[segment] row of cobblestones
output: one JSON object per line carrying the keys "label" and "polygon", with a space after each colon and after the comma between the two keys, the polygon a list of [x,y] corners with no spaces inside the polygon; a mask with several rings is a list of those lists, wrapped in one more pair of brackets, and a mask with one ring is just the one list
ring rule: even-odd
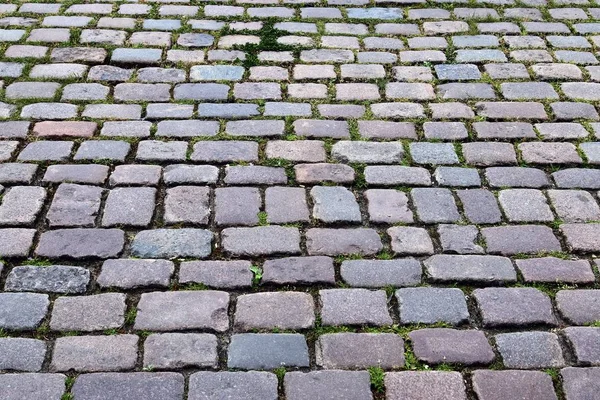
{"label": "row of cobblestones", "polygon": [[7,1],[0,5],[0,400],[500,400],[592,400],[600,389],[600,260],[600,61],[600,5],[592,0],[289,0]]}

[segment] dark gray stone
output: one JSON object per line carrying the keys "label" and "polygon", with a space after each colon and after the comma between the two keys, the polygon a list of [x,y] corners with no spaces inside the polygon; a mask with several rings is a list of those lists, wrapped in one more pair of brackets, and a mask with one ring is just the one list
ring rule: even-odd
{"label": "dark gray stone", "polygon": [[445,363],[465,365],[472,365],[489,364],[494,361],[495,356],[492,348],[483,332],[475,330],[459,330],[444,328],[435,328],[431,329],[423,329],[410,332],[409,337],[412,343],[414,352],[417,358],[429,364],[438,364]]}
{"label": "dark gray stone", "polygon": [[5,286],[5,290],[10,291],[19,291],[38,292],[61,293],[72,294],[85,292],[90,279],[90,273],[87,269],[79,267],[54,265],[56,266],[39,267],[37,266],[20,266],[13,268],[7,278]]}
{"label": "dark gray stone", "polygon": [[495,335],[496,346],[502,357],[504,366],[508,368],[527,369],[555,368],[564,366],[565,364],[557,335],[553,333],[534,331],[527,332],[505,333]]}
{"label": "dark gray stone", "polygon": [[[47,348],[46,343],[42,340],[23,338],[0,338],[0,370],[9,370],[33,372],[37,372],[41,370],[46,354]],[[0,389],[1,394],[3,389]],[[2,379],[0,376],[0,383]]]}
{"label": "dark gray stone", "polygon": [[204,258],[210,255],[213,233],[207,230],[188,228],[180,229],[159,229],[143,231],[139,232],[133,240],[131,247],[132,255],[139,257],[154,258],[164,258],[185,257]]}
{"label": "dark gray stone", "polygon": [[418,288],[404,288],[396,291],[396,296],[399,304],[400,320],[403,324],[420,323],[424,323],[431,324],[441,322],[457,325],[467,322],[469,318],[469,314],[464,293],[460,289],[454,288],[442,288],[420,287]]}
{"label": "dark gray stone", "polygon": [[62,229],[45,232],[41,234],[39,242],[35,252],[39,257],[58,258],[65,257],[78,259],[91,257],[100,258],[106,258],[117,257],[124,247],[124,232],[119,229],[93,229],[78,228],[74,229]]}
{"label": "dark gray stone", "polygon": [[388,286],[400,287],[405,286],[415,286],[421,283],[422,268],[418,260],[410,257],[405,259],[383,260],[347,260],[342,262],[340,272],[342,279],[351,286],[356,287],[363,287],[378,288]]}
{"label": "dark gray stone", "polygon": [[257,400],[278,400],[278,394],[277,390],[278,382],[276,375],[272,373],[255,371],[243,372],[207,372],[201,371],[191,375],[189,379],[189,387],[188,400],[207,400],[211,399],[220,400],[234,399]]}
{"label": "dark gray stone", "polygon": [[539,324],[556,325],[557,321],[553,314],[552,308],[552,304],[549,297],[538,289],[532,288],[491,288],[476,289],[473,294],[481,313],[484,327],[515,326],[523,326]]}
{"label": "dark gray stone", "polygon": [[227,313],[229,302],[229,294],[225,292],[204,290],[206,291],[153,292],[143,294],[138,304],[138,310],[134,328],[141,330],[166,331],[196,329],[208,329],[220,332],[226,331],[229,327],[229,319]]}
{"label": "dark gray stone", "polygon": [[316,400],[368,400],[372,399],[370,387],[370,378],[368,372],[364,371],[313,371],[308,373],[300,372],[291,372],[286,374],[284,381],[284,387],[287,400],[298,400],[310,398]]}
{"label": "dark gray stone", "polygon": [[0,293],[0,328],[7,330],[32,330],[38,327],[41,322],[45,317],[50,303],[48,295],[31,293]]}
{"label": "dark gray stone", "polygon": [[72,390],[75,400],[121,400],[125,399],[134,400],[182,400],[184,391],[184,378],[181,374],[169,372],[135,372],[131,373],[97,373],[80,375],[76,380]]}
{"label": "dark gray stone", "polygon": [[227,364],[228,368],[267,370],[275,369],[281,367],[309,367],[309,362],[308,347],[304,336],[300,334],[238,334],[232,336],[229,346]]}

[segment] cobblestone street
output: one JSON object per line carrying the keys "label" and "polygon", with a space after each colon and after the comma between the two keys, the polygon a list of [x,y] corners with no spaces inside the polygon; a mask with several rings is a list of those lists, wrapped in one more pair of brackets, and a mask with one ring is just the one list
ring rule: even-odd
{"label": "cobblestone street", "polygon": [[1,1],[0,16],[0,400],[600,400],[600,186],[600,5],[593,0],[78,0]]}

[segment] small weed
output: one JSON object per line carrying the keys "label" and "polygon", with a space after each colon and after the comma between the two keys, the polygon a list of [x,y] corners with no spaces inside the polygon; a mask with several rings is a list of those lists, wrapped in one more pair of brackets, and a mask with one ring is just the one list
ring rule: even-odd
{"label": "small weed", "polygon": [[4,329],[0,329],[0,338],[2,338],[9,337],[9,336],[5,330]]}
{"label": "small weed", "polygon": [[74,398],[73,394],[69,393],[65,393],[61,396],[61,400],[73,400]]}
{"label": "small weed", "polygon": [[184,285],[186,286],[182,287],[182,290],[190,290],[188,291],[197,290],[207,290],[208,288],[205,284],[201,283],[191,283],[193,284]]}
{"label": "small weed", "polygon": [[[600,320],[597,320],[591,323],[590,323],[586,325],[592,327],[596,327],[600,328]],[[0,337],[2,337],[2,333],[0,330]]]}
{"label": "small weed", "polygon": [[352,260],[360,260],[363,258],[362,255],[358,254],[350,254],[346,255],[340,255],[335,257],[335,261],[338,263],[342,263],[343,261]]}
{"label": "small weed", "polygon": [[257,214],[260,226],[264,226],[268,225],[267,218],[267,213],[263,211],[262,211]]}
{"label": "small weed", "polygon": [[144,367],[143,368],[142,370],[146,372],[152,372],[156,369],[155,368],[153,365],[149,365]]}
{"label": "small weed", "polygon": [[286,373],[286,369],[284,367],[280,367],[273,370],[279,381],[280,382],[282,382],[284,378]]}
{"label": "small weed", "polygon": [[128,324],[133,324],[135,321],[137,314],[137,308],[131,308],[126,314],[125,319],[125,323]]}
{"label": "small weed", "polygon": [[55,264],[50,261],[45,259],[34,258],[26,260],[21,264],[24,265],[35,266],[44,267],[53,265]]}
{"label": "small weed", "polygon": [[253,265],[250,268],[250,270],[253,274],[253,285],[257,285],[259,284],[261,280],[263,275],[263,269],[257,266]]}
{"label": "small weed", "polygon": [[116,335],[118,334],[118,330],[116,329],[107,329],[109,330],[105,330],[104,333],[106,335]]}
{"label": "small weed", "polygon": [[389,260],[393,259],[393,254],[385,250],[383,250],[379,253],[378,253],[376,257],[380,260]]}
{"label": "small weed", "polygon": [[385,389],[384,382],[385,373],[383,369],[379,367],[370,367],[368,369],[370,376],[370,381],[372,389],[377,393],[383,393]]}

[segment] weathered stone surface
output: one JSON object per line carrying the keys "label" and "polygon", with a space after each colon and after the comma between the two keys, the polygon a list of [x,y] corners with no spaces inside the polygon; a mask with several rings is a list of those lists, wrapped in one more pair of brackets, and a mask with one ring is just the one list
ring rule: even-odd
{"label": "weathered stone surface", "polygon": [[328,369],[361,369],[376,366],[383,368],[396,368],[404,366],[404,346],[402,338],[395,334],[357,333],[338,333],[334,334],[325,334],[320,336],[316,344],[316,354],[317,364]]}
{"label": "weathered stone surface", "polygon": [[370,399],[372,395],[370,390],[369,375],[366,371],[314,371],[309,373],[299,372],[291,372],[285,376],[284,383],[286,398],[290,400],[298,400],[309,397],[314,399],[323,398],[341,398],[349,400],[363,400]]}
{"label": "weathered stone surface", "polygon": [[79,336],[58,338],[55,344],[50,369],[53,371],[65,371],[74,370],[80,372],[113,371],[130,370],[134,368],[137,360],[137,351],[138,337],[135,335],[114,335],[110,336]]}
{"label": "weathered stone surface", "polygon": [[220,332],[227,330],[229,326],[229,320],[227,313],[229,302],[229,296],[227,292],[213,291],[182,291],[178,292],[160,292],[144,293],[139,301],[137,316],[134,324],[135,329],[159,331],[165,331],[195,329],[208,329]]}
{"label": "weathered stone surface", "polygon": [[75,399],[99,399],[114,400],[128,398],[135,400],[182,400],[184,391],[184,376],[178,373],[168,372],[134,372],[132,373],[97,373],[80,375],[76,380],[72,390]]}
{"label": "weathered stone surface", "polygon": [[125,312],[126,306],[125,302],[126,296],[120,293],[107,293],[90,296],[65,297],[59,297],[54,303],[50,325],[51,329],[62,331],[97,331],[118,328],[123,325],[125,318]]}
{"label": "weathered stone surface", "polygon": [[502,371],[476,370],[473,374],[473,388],[479,399],[484,400],[499,400],[506,397],[515,398],[521,398],[535,400],[557,400],[551,377],[546,373],[539,371],[522,371],[512,370]]}
{"label": "weathered stone surface", "polygon": [[149,258],[163,258],[186,257],[204,258],[210,255],[213,235],[210,231],[200,229],[186,228],[180,229],[159,229],[143,231],[137,234],[133,240],[131,247],[132,255]]}
{"label": "weathered stone surface", "polygon": [[66,383],[65,385],[66,376],[62,374],[39,373],[17,374],[10,373],[0,375],[0,397],[6,400],[21,400],[26,398],[29,400],[60,400],[66,389]]}
{"label": "weathered stone surface", "polygon": [[189,367],[216,367],[218,359],[217,348],[217,337],[211,334],[179,333],[163,333],[161,334],[152,334],[144,341],[144,358],[143,363],[145,368],[172,369],[177,369]]}
{"label": "weathered stone surface", "polygon": [[462,400],[466,400],[466,388],[461,375],[459,372],[423,371],[407,371],[403,372],[386,372],[385,379],[386,395],[389,399],[393,399],[405,397],[412,398],[432,398]]}
{"label": "weathered stone surface", "polygon": [[490,327],[499,326],[520,326],[536,324],[556,325],[556,319],[553,314],[551,301],[547,295],[535,288],[484,288],[482,289],[477,289],[472,293],[480,310],[484,326]]}
{"label": "weathered stone surface", "polygon": [[376,291],[372,291],[365,289],[329,289],[320,291],[321,309],[321,317],[323,325],[388,325],[392,323],[387,307],[385,292],[380,290]]}
{"label": "weathered stone surface", "polygon": [[50,231],[42,233],[41,237],[35,252],[38,256],[52,258],[68,257],[69,258],[87,258],[91,257],[106,258],[118,256],[124,246],[124,232],[118,229],[90,229],[79,228],[75,229],[62,229]]}
{"label": "weathered stone surface", "polygon": [[429,364],[435,364],[446,363],[466,365],[481,364],[489,364],[494,360],[495,356],[491,346],[483,332],[474,330],[458,330],[443,328],[435,328],[431,329],[424,329],[413,331],[409,334],[413,347],[415,355],[421,360]]}
{"label": "weathered stone surface", "polygon": [[544,368],[561,367],[565,365],[560,345],[556,334],[536,331],[528,332],[506,333],[495,335],[496,345],[502,357],[504,365],[508,368],[527,369],[537,369]]}
{"label": "weathered stone surface", "polygon": [[48,295],[32,293],[0,293],[0,328],[8,330],[32,330],[38,327],[41,322],[45,317],[50,303]]}
{"label": "weathered stone surface", "polygon": [[314,302],[311,296],[305,293],[288,292],[272,293],[266,292],[239,296],[237,299],[236,309],[234,317],[234,327],[242,331],[246,331],[254,329],[284,329],[288,330],[299,329],[304,329],[312,327],[315,319],[314,314]]}
{"label": "weathered stone surface", "polygon": [[213,398],[241,398],[249,400],[277,400],[278,396],[277,389],[278,383],[276,375],[272,373],[255,371],[243,372],[205,372],[201,371],[191,375],[189,379],[189,389],[188,400],[203,400]]}
{"label": "weathered stone surface", "polygon": [[281,367],[308,367],[309,363],[308,354],[308,348],[304,336],[300,334],[238,334],[232,336],[229,346],[227,364],[229,368],[269,370]]}
{"label": "weathered stone surface", "polygon": [[82,267],[62,266],[56,266],[37,267],[35,266],[20,266],[13,268],[7,278],[5,285],[5,290],[10,291],[43,292],[72,294],[85,292],[90,279],[90,271]]}
{"label": "weathered stone surface", "polygon": [[[36,372],[40,371],[46,355],[47,347],[45,342],[41,340],[24,338],[0,338],[0,370],[8,370],[32,372]],[[3,380],[0,376],[0,382]],[[3,389],[0,389],[1,394]]]}

